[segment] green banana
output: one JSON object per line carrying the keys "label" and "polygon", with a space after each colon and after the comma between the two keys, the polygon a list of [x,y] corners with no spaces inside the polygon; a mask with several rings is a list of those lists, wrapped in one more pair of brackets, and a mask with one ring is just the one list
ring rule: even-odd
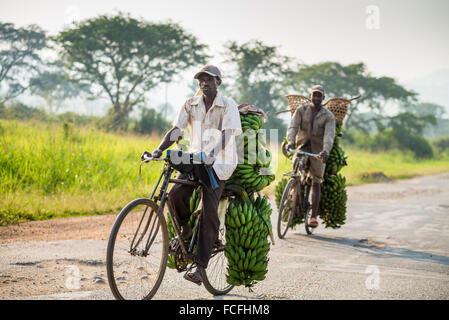
{"label": "green banana", "polygon": [[[255,196],[255,192],[260,191],[274,181],[275,176],[264,168],[263,175],[260,167],[269,168],[272,157],[270,151],[265,148],[266,142],[264,134],[258,131],[263,127],[264,119],[254,114],[240,115],[242,129],[246,133],[236,138],[237,146],[244,152],[239,154],[239,163],[230,179],[226,183],[226,189],[239,195],[229,204],[225,219],[226,229],[226,243],[225,256],[228,261],[228,269],[227,282],[234,285],[244,285],[251,288],[257,281],[263,280],[267,271],[267,257],[270,245],[267,239],[268,233],[271,228],[271,207],[265,197]],[[259,271],[252,270],[257,266]]]}

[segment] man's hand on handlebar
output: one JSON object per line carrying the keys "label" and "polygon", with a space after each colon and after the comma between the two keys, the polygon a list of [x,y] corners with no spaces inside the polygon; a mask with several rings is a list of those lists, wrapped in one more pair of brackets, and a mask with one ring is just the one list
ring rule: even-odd
{"label": "man's hand on handlebar", "polygon": [[328,151],[323,150],[320,154],[321,161],[324,163],[326,163],[328,159],[329,155],[327,152]]}
{"label": "man's hand on handlebar", "polygon": [[292,149],[296,149],[296,147],[294,143],[290,143],[292,144],[288,144],[287,149],[288,150]]}
{"label": "man's hand on handlebar", "polygon": [[154,158],[160,158],[162,155],[163,151],[159,149],[157,149],[153,151],[152,156]]}

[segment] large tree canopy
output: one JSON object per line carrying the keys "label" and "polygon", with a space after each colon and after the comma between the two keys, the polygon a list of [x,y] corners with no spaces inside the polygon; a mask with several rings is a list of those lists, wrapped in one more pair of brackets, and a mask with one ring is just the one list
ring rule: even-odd
{"label": "large tree canopy", "polygon": [[307,94],[311,87],[316,84],[322,85],[326,92],[326,98],[340,97],[349,98],[361,94],[362,98],[356,102],[351,103],[346,122],[347,126],[353,125],[350,120],[354,114],[357,114],[362,104],[368,107],[372,112],[381,113],[386,102],[405,102],[415,98],[416,93],[407,90],[396,82],[395,79],[387,77],[377,77],[373,76],[367,71],[364,63],[352,64],[344,66],[337,62],[325,62],[317,64],[301,66],[297,72],[287,81],[287,85],[298,93]]}
{"label": "large tree canopy", "polygon": [[164,23],[158,24],[134,19],[121,13],[115,16],[109,16],[105,15],[77,23],[74,27],[64,30],[55,38],[61,47],[61,55],[70,70],[76,75],[78,80],[89,82],[98,86],[97,95],[107,96],[113,106],[110,126],[114,128],[124,128],[129,114],[136,105],[143,102],[148,91],[162,82],[169,82],[175,74],[193,65],[204,63],[207,57],[204,51],[206,46],[199,43],[195,37],[182,29],[179,25],[172,23]]}
{"label": "large tree canopy", "polygon": [[225,50],[224,54],[226,58],[225,63],[231,65],[235,74],[234,94],[237,101],[251,103],[261,108],[266,112],[269,119],[265,128],[270,129],[274,128],[280,129],[279,138],[280,140],[285,133],[286,127],[282,120],[276,117],[275,112],[286,103],[282,101],[283,85],[284,80],[291,72],[289,70],[291,59],[280,54],[277,47],[273,46],[268,46],[257,40],[253,40],[242,44],[232,41],[225,44]]}
{"label": "large tree canopy", "polygon": [[432,103],[424,102],[419,102],[421,103],[411,104],[402,104],[401,106],[401,110],[405,111],[409,111],[416,114],[420,116],[428,115],[432,115],[436,117],[438,119],[442,118],[446,115],[446,111],[444,107],[440,105]]}
{"label": "large tree canopy", "polygon": [[4,103],[8,100],[16,97],[22,93],[28,88],[30,78],[38,72],[38,68],[42,58],[37,53],[46,46],[46,35],[37,25],[31,25],[26,28],[17,28],[11,23],[0,23],[0,88],[4,93],[0,99],[0,103]]}

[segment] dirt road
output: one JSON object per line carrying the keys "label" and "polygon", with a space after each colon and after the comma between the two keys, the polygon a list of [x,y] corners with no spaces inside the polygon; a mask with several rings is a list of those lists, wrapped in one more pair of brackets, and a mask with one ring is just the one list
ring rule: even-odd
{"label": "dirt road", "polygon": [[[286,241],[277,239],[270,253],[269,271],[266,280],[260,283],[250,292],[244,288],[235,288],[226,296],[217,299],[449,299],[449,173],[445,173],[391,183],[367,185],[348,188],[348,203],[347,222],[341,229],[335,230],[319,227],[312,236],[307,236],[302,226],[288,233]],[[0,227],[0,299],[112,299],[107,282],[105,263],[106,241],[116,216],[97,216],[24,223],[18,226]],[[182,275],[169,268],[155,299],[215,299],[205,289],[182,279]],[[73,277],[79,278],[79,288],[73,288]],[[275,227],[277,211],[273,210],[272,222]]]}

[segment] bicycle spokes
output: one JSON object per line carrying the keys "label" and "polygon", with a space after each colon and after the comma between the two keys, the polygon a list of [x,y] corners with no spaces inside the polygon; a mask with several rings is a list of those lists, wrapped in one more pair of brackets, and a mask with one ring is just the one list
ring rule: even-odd
{"label": "bicycle spokes", "polygon": [[208,265],[206,270],[207,278],[207,282],[205,285],[211,293],[216,294],[220,294],[224,293],[229,290],[232,286],[228,284],[226,279],[227,267],[228,263],[224,253],[225,245],[225,229],[223,228],[218,231],[218,237],[214,245]]}
{"label": "bicycle spokes", "polygon": [[155,209],[148,205],[141,204],[129,209],[122,222],[117,232],[116,238],[113,250],[113,276],[117,290],[124,299],[142,299],[148,296],[155,286],[159,279],[163,266],[166,255],[166,244],[164,247],[164,235],[161,231],[159,215]]}
{"label": "bicycle spokes", "polygon": [[[131,253],[136,252],[136,249],[139,245],[142,240],[142,239],[146,233],[146,231],[151,220],[152,214],[153,216],[154,211],[151,210],[151,212],[148,219],[145,219],[148,209],[148,207],[146,207],[141,217],[133,238],[130,245],[130,249],[129,252]],[[141,228],[144,221],[145,220],[146,222],[143,227],[143,233],[141,229]],[[135,243],[136,238],[138,238],[137,242]]]}

